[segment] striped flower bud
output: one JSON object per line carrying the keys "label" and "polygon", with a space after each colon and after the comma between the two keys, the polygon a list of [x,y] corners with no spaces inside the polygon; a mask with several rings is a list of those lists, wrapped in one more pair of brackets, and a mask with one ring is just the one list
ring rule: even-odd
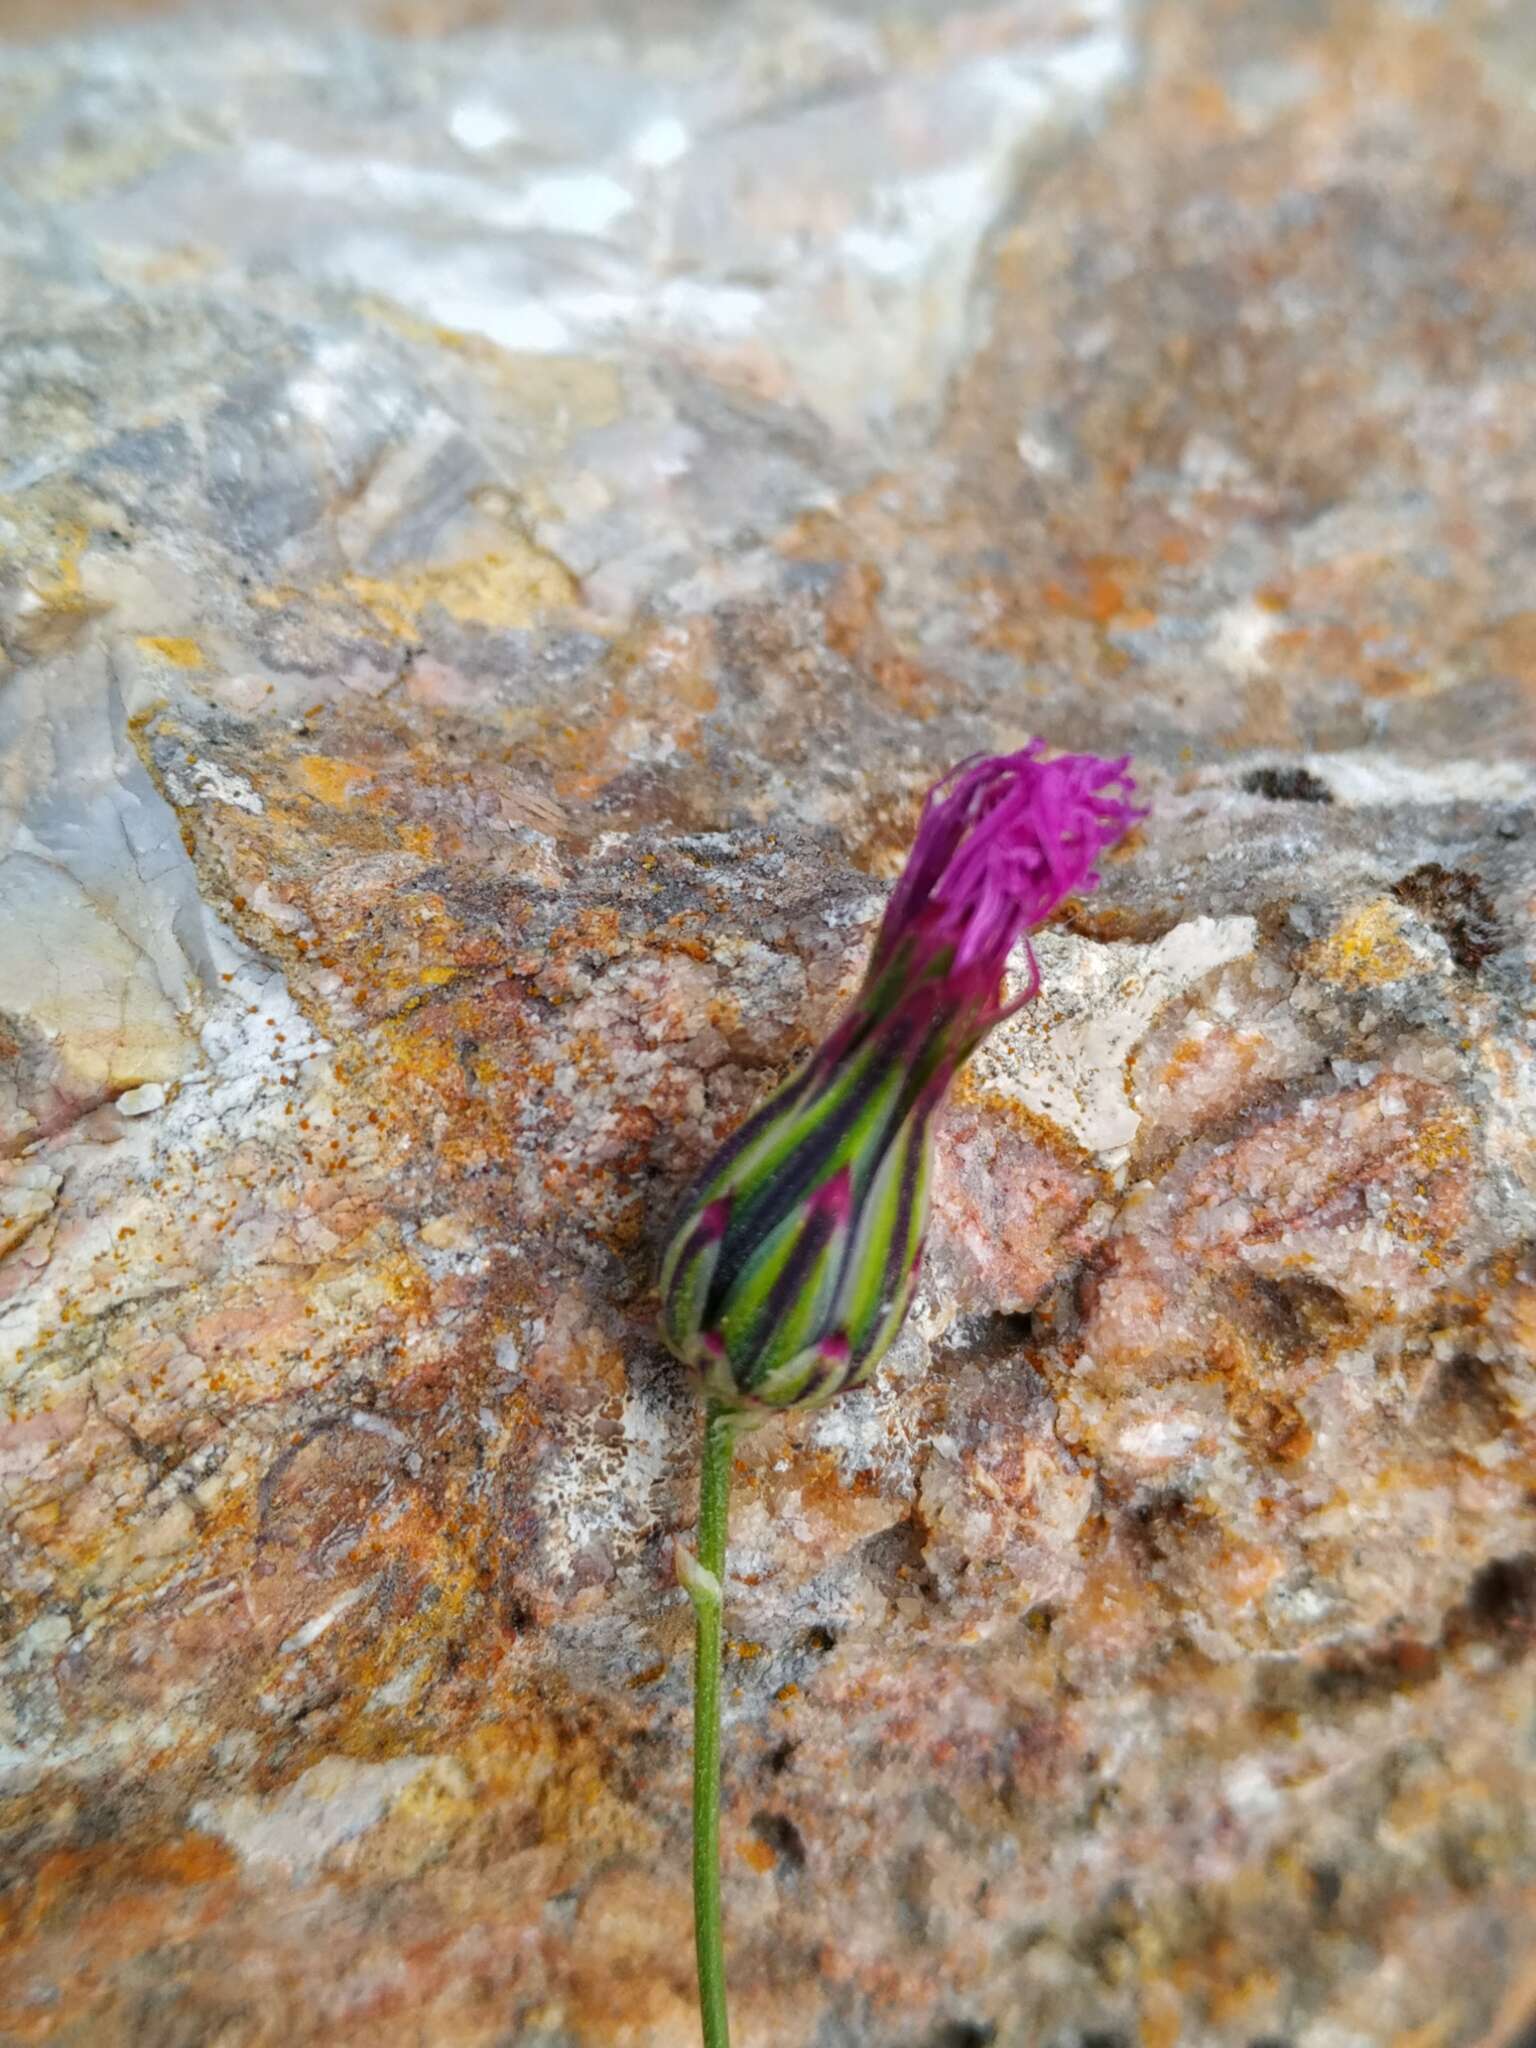
{"label": "striped flower bud", "polygon": [[662,1334],[720,1408],[744,1414],[815,1405],[866,1378],[901,1327],[916,1287],[926,1228],[933,1114],[957,1070],[998,1022],[1039,990],[1033,952],[1026,991],[1011,1004],[1002,1003],[1002,981],[1013,945],[1071,893],[1096,886],[1098,857],[1144,813],[1133,806],[1128,763],[1084,755],[1045,760],[1038,740],[1015,754],[963,763],[928,794],[911,855],[891,895],[858,997],[821,1047],[719,1150],[683,1206],[661,1269]]}

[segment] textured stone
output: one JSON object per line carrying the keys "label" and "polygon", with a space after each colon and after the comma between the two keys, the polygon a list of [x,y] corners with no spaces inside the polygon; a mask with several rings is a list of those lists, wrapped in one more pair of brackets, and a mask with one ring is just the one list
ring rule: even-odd
{"label": "textured stone", "polygon": [[944,1120],[925,1291],[873,1387],[740,1447],[730,1583],[726,1896],[738,2038],[777,2047],[1505,2048],[1531,2010],[1536,1604],[1536,943],[1531,333],[1536,327],[1536,45],[1520,10],[899,4],[503,10],[471,0],[268,8],[254,27],[209,4],[68,28],[51,10],[0,64],[0,1091],[5,1910],[0,2035],[24,2043],[674,2048],[695,2038],[686,1867],[689,1623],[670,1550],[693,1516],[694,1405],[654,1338],[651,1267],[673,1197],[716,1139],[813,1043],[852,986],[926,782],[962,754],[1024,738],[1136,751],[1153,814],[1038,946],[1045,987],[965,1075]]}

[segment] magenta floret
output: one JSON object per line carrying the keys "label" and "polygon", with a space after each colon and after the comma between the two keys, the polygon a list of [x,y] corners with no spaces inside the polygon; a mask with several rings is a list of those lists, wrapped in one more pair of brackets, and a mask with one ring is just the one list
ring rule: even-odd
{"label": "magenta floret", "polygon": [[1021,936],[1045,920],[1066,896],[1098,885],[1098,857],[1146,813],[1134,803],[1128,756],[1113,761],[1089,754],[1043,758],[1043,743],[1037,740],[1010,755],[963,762],[929,792],[909,860],[891,896],[876,943],[872,972],[877,974],[909,943],[927,960],[946,954],[941,967],[945,980],[995,992],[1013,947]]}

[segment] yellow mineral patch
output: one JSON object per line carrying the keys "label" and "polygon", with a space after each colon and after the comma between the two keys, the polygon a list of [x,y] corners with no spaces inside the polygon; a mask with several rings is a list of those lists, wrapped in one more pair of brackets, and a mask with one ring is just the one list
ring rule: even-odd
{"label": "yellow mineral patch", "polygon": [[79,564],[80,558],[90,537],[90,528],[81,520],[66,520],[55,529],[58,551],[52,576],[31,576],[32,589],[46,602],[59,603],[84,600]]}
{"label": "yellow mineral patch", "polygon": [[523,353],[505,349],[487,337],[421,320],[391,301],[371,298],[363,302],[371,315],[411,341],[460,356],[490,374],[496,383],[546,422],[558,446],[574,433],[610,424],[624,415],[624,395],[618,372],[614,364],[586,356]]}
{"label": "yellow mineral patch", "polygon": [[348,575],[338,590],[320,593],[332,596],[344,593],[363,605],[387,633],[400,640],[415,640],[424,613],[435,605],[459,622],[491,629],[524,628],[534,624],[551,611],[575,602],[577,590],[574,578],[557,560],[528,542],[510,536],[496,551],[443,567],[424,568],[388,579]]}
{"label": "yellow mineral patch", "polygon": [[1319,979],[1348,988],[1364,988],[1393,983],[1424,972],[1428,963],[1407,939],[1399,913],[1389,899],[1374,900],[1345,919],[1334,931],[1313,944],[1302,958],[1306,971]]}
{"label": "yellow mineral patch", "polygon": [[78,202],[108,188],[121,189],[156,168],[170,154],[166,140],[149,132],[149,124],[134,122],[122,126],[104,125],[99,138],[76,132],[67,143],[44,153],[27,171],[19,187],[22,198],[33,205]]}
{"label": "yellow mineral patch", "polygon": [[[184,243],[172,248],[134,261],[138,281],[150,286],[163,287],[196,280],[206,275],[215,265],[218,259],[213,249],[189,243]],[[133,269],[129,269],[129,280],[133,278]]]}
{"label": "yellow mineral patch", "polygon": [[[11,634],[19,647],[33,657],[45,657],[69,645],[84,624],[106,608],[84,590],[79,563],[92,534],[89,524],[73,516],[16,522],[21,532],[34,546],[39,565],[27,574],[28,591],[17,608]],[[10,508],[0,503],[0,513]],[[40,566],[51,557],[48,567]]]}
{"label": "yellow mineral patch", "polygon": [[316,754],[301,756],[296,764],[299,781],[306,792],[328,806],[342,808],[348,806],[359,788],[372,780],[372,771],[363,764],[340,758]]}
{"label": "yellow mineral patch", "polygon": [[196,669],[207,665],[201,645],[193,638],[174,636],[142,635],[137,637],[137,646],[181,669]]}

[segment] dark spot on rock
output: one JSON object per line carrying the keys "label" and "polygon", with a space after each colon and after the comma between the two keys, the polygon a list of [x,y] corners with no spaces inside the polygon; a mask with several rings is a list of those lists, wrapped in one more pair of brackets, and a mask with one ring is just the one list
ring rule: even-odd
{"label": "dark spot on rock", "polygon": [[1472,974],[1505,943],[1493,906],[1480,880],[1473,874],[1430,861],[1405,874],[1393,887],[1392,896],[1429,922],[1445,941],[1457,965]]}
{"label": "dark spot on rock", "polygon": [[836,1634],[829,1628],[822,1625],[814,1625],[807,1629],[800,1640],[804,1648],[817,1654],[829,1654],[836,1644]]}
{"label": "dark spot on rock", "polygon": [[1522,1553],[1509,1558],[1491,1560],[1478,1571],[1471,1584],[1466,1601],[1447,1628],[1447,1636],[1495,1642],[1517,1656],[1536,1636],[1536,1553]]}
{"label": "dark spot on rock", "polygon": [[1330,804],[1334,801],[1333,792],[1325,782],[1311,771],[1301,766],[1256,768],[1243,775],[1241,787],[1246,793],[1279,802],[1300,802]]}
{"label": "dark spot on rock", "polygon": [[1251,1342],[1255,1354],[1268,1362],[1267,1378],[1233,1385],[1231,1416],[1251,1455],[1278,1466],[1294,1463],[1312,1447],[1310,1424],[1290,1388],[1292,1373],[1310,1371],[1316,1362],[1330,1360],[1359,1329],[1355,1313],[1340,1291],[1308,1275],[1267,1276],[1239,1271],[1223,1276],[1210,1293],[1213,1308]]}
{"label": "dark spot on rock", "polygon": [[995,1319],[997,1336],[1006,1346],[1023,1345],[1031,1342],[1035,1334],[1035,1321],[1032,1311],[1012,1311],[1001,1314]]}
{"label": "dark spot on rock", "polygon": [[1153,1563],[1166,1563],[1182,1538],[1198,1527],[1204,1518],[1201,1506],[1176,1484],[1148,1490],[1131,1505],[1126,1516],[1125,1531],[1131,1542]]}
{"label": "dark spot on rock", "polygon": [[1327,1652],[1314,1675],[1314,1690],[1317,1700],[1351,1706],[1368,1704],[1416,1689],[1438,1675],[1439,1657],[1435,1648],[1412,1637],[1399,1637],[1355,1651],[1338,1649]]}
{"label": "dark spot on rock", "polygon": [[529,1602],[521,1595],[515,1592],[508,1592],[504,1597],[501,1610],[501,1624],[509,1635],[520,1636],[528,1632],[535,1624],[536,1616]]}
{"label": "dark spot on rock", "polygon": [[1243,1274],[1233,1277],[1227,1291],[1235,1309],[1255,1332],[1297,1359],[1315,1355],[1350,1332],[1354,1318],[1343,1294],[1325,1282],[1304,1274],[1273,1276]]}
{"label": "dark spot on rock", "polygon": [[796,1874],[805,1868],[807,1858],[804,1840],[797,1826],[785,1815],[768,1811],[762,1811],[753,1816],[751,1825],[754,1833],[774,1854],[780,1866]]}
{"label": "dark spot on rock", "polygon": [[1263,1669],[1255,1689],[1254,1705],[1260,1714],[1315,1714],[1325,1709],[1339,1716],[1421,1688],[1439,1675],[1440,1647],[1412,1636],[1394,1635],[1368,1644],[1335,1647],[1320,1653],[1276,1660]]}
{"label": "dark spot on rock", "polygon": [[1327,1917],[1337,1905],[1343,1890],[1343,1876],[1336,1867],[1329,1865],[1319,1865],[1310,1869],[1309,1876],[1314,1905],[1319,1917]]}
{"label": "dark spot on rock", "polygon": [[[925,1598],[934,1597],[934,1583],[925,1555],[926,1530],[918,1514],[914,1513],[868,1540],[862,1548],[863,1568],[868,1580],[890,1598],[912,1593]],[[801,1640],[813,1648],[809,1636]]]}
{"label": "dark spot on rock", "polygon": [[1496,1370],[1472,1352],[1458,1353],[1442,1365],[1420,1403],[1418,1417],[1419,1432],[1425,1440],[1448,1449],[1470,1451],[1503,1435],[1511,1420]]}
{"label": "dark spot on rock", "polygon": [[997,2037],[995,2024],[962,2019],[944,2023],[930,2038],[928,2048],[989,2048]]}
{"label": "dark spot on rock", "polygon": [[300,1701],[284,1716],[291,1727],[302,1727],[314,1717],[326,1713],[341,1703],[346,1696],[344,1689],[338,1686],[329,1686],[312,1697]]}
{"label": "dark spot on rock", "polygon": [[1132,2048],[1130,2037],[1123,2031],[1116,2029],[1086,2031],[1081,2035],[1080,2048]]}
{"label": "dark spot on rock", "polygon": [[786,1739],[777,1744],[768,1754],[766,1761],[768,1772],[774,1776],[780,1776],[787,1770],[792,1760],[796,1746],[793,1741]]}

